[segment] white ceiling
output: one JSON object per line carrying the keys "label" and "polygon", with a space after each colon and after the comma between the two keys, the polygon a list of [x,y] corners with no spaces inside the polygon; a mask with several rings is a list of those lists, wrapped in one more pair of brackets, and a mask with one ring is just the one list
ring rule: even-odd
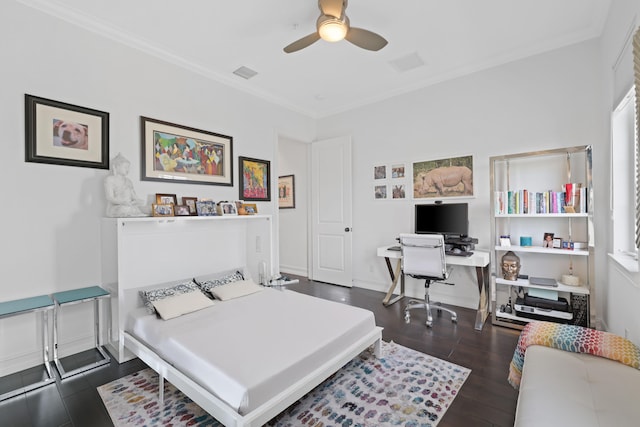
{"label": "white ceiling", "polygon": [[[600,36],[612,0],[350,0],[346,11],[353,26],[377,32],[388,40],[388,45],[378,52],[363,50],[345,41],[330,43],[321,40],[297,53],[284,54],[284,46],[314,31],[319,9],[315,0],[16,0],[69,22],[175,63],[216,80],[313,117],[322,117],[487,68]],[[425,65],[402,72],[390,63],[418,55]],[[242,65],[256,71],[256,76],[247,81],[231,73]]]}

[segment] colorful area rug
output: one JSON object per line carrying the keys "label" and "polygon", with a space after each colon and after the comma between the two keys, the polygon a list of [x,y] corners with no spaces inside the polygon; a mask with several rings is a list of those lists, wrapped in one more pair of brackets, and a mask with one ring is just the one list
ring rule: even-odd
{"label": "colorful area rug", "polygon": [[[378,359],[368,350],[361,354],[301,399],[268,423],[269,426],[278,427],[306,426],[311,427],[347,426],[351,427],[390,426],[421,427],[436,426],[445,413],[470,373],[468,369],[410,349],[391,342],[383,344],[383,358]],[[165,382],[165,401],[162,406],[158,401],[158,376],[152,369],[146,369],[99,387],[98,391],[116,427],[137,426],[221,426],[218,422],[169,383]]]}

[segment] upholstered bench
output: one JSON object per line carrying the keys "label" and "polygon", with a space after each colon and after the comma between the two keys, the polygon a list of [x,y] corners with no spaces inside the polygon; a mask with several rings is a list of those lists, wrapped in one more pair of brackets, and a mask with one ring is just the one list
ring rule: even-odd
{"label": "upholstered bench", "polygon": [[[519,394],[514,425],[519,427],[542,426],[618,427],[640,425],[640,372],[638,361],[640,350],[629,341],[615,335],[568,325],[554,326],[550,329],[561,331],[544,338],[523,340],[521,336],[511,368],[509,379],[516,386],[519,378]],[[519,349],[524,357],[521,377],[514,376],[514,363],[518,366]],[[523,335],[529,326],[539,326],[537,333],[546,325],[529,325],[523,331]],[[578,331],[579,335],[573,335],[573,331]]]}

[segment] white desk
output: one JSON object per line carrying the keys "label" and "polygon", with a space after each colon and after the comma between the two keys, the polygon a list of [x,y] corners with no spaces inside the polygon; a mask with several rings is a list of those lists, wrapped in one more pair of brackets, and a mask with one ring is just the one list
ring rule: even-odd
{"label": "white desk", "polygon": [[[475,267],[478,285],[479,297],[480,295],[475,325],[475,330],[482,330],[483,324],[490,311],[489,306],[490,302],[489,293],[489,270],[490,256],[489,252],[474,250],[474,254],[468,257],[454,256],[446,255],[446,265],[459,266]],[[377,248],[377,256],[386,258],[385,259],[392,283],[383,301],[384,306],[388,306],[405,297],[405,286],[404,275],[401,274],[401,251],[393,250],[388,249],[396,244]],[[391,299],[393,295],[399,279],[400,279],[400,292],[395,298]],[[391,259],[397,259],[395,272],[391,264]]]}

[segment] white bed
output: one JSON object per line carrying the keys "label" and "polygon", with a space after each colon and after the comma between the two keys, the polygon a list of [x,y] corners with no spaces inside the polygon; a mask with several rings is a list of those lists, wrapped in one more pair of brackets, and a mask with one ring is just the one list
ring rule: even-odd
{"label": "white bed", "polygon": [[125,346],[160,374],[161,381],[168,380],[226,426],[255,426],[262,425],[293,403],[369,346],[375,344],[376,356],[380,351],[381,328],[377,327],[372,312],[354,307],[301,294],[293,291],[266,288],[260,292],[227,301],[216,301],[214,306],[166,321],[148,313],[137,303],[129,309],[124,337]]}

